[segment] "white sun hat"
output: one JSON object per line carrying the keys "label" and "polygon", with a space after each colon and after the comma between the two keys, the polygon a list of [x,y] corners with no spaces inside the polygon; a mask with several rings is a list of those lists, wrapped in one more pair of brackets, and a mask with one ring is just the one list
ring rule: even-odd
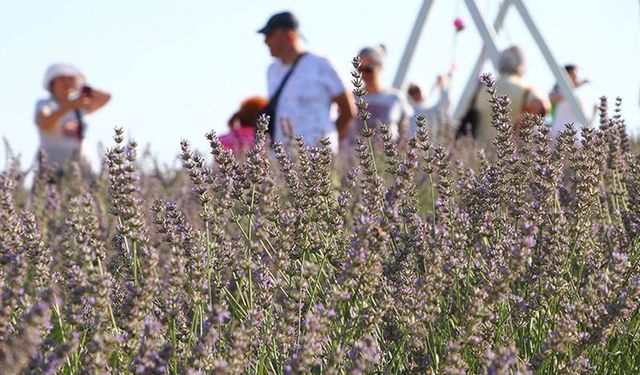
{"label": "white sun hat", "polygon": [[51,65],[47,70],[43,82],[43,87],[49,91],[51,83],[55,78],[64,76],[71,77],[75,77],[79,89],[86,81],[85,77],[79,69],[69,64],[60,63],[56,63]]}

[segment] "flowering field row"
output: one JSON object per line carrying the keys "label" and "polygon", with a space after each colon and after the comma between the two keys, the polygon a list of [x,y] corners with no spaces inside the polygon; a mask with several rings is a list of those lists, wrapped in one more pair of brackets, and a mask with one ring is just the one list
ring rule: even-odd
{"label": "flowering field row", "polygon": [[[491,94],[498,137],[484,152],[469,140],[454,141],[447,133],[433,142],[425,118],[418,118],[418,132],[405,144],[395,144],[387,127],[364,130],[355,145],[355,163],[335,159],[326,143],[311,148],[298,139],[268,150],[263,117],[260,122],[257,143],[244,160],[235,160],[212,133],[207,135],[214,161],[209,163],[182,141],[183,170],[160,172],[142,172],[134,142],[126,143],[119,128],[105,158],[105,169],[95,176],[76,164],[59,182],[46,167],[38,170],[32,190],[24,190],[20,169],[7,167],[0,178],[0,366],[3,374],[96,374],[435,373],[459,374],[572,373],[638,373],[640,369],[639,299],[640,295],[640,161],[636,145],[627,139],[618,104],[610,117],[604,101],[599,129],[584,129],[579,141],[570,125],[555,142],[539,117],[526,117],[517,135],[508,119],[508,98],[495,96],[490,77],[483,77]],[[361,117],[367,117],[360,76],[353,74]]]}

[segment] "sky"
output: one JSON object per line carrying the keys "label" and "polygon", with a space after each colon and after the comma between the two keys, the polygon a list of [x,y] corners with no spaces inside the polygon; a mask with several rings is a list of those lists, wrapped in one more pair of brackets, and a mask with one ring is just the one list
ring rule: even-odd
{"label": "sky", "polygon": [[[261,35],[256,33],[276,11],[291,10],[299,18],[307,49],[329,57],[338,69],[348,88],[352,59],[362,47],[382,43],[388,49],[383,79],[391,85],[422,0],[329,0],[319,1],[241,0],[231,1],[189,0],[88,1],[0,0],[0,133],[27,168],[32,163],[40,139],[33,119],[36,100],[49,96],[41,86],[45,70],[53,62],[71,63],[83,71],[90,85],[110,92],[114,97],[104,108],[88,117],[87,143],[93,164],[98,165],[99,145],[111,147],[114,126],[124,127],[126,134],[168,167],[177,166],[180,140],[188,139],[196,150],[208,152],[205,134],[211,130],[224,134],[227,122],[245,96],[266,94],[266,70],[272,59]],[[640,135],[640,5],[638,0],[523,0],[558,64],[576,63],[582,77],[591,80],[584,93],[595,102],[600,95],[623,98],[623,113],[632,136]],[[406,80],[420,83],[428,92],[437,74],[445,73],[455,64],[451,91],[454,108],[483,44],[462,0],[437,0],[433,5],[414,55]],[[517,43],[528,55],[528,68],[525,78],[546,95],[556,81],[515,8],[511,8],[497,40],[500,49]],[[501,2],[494,0],[476,0],[487,21],[492,22]],[[467,27],[457,34],[452,23],[456,17],[461,17]],[[0,145],[3,166],[5,145]],[[483,71],[495,71],[489,63]]]}

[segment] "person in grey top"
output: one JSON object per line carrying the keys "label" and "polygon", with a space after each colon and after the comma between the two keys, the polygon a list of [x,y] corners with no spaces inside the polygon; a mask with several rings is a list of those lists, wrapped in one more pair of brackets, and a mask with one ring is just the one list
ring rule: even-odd
{"label": "person in grey top", "polygon": [[[385,86],[382,82],[381,74],[383,69],[386,50],[383,45],[371,47],[365,47],[358,53],[361,61],[359,71],[361,72],[367,94],[363,97],[368,103],[367,111],[371,112],[371,116],[367,123],[368,128],[377,128],[381,122],[389,125],[394,139],[398,140],[402,140],[406,139],[407,130],[410,120],[414,113],[404,93],[399,90]],[[352,141],[356,137],[364,125],[358,117],[355,122],[352,133]]]}

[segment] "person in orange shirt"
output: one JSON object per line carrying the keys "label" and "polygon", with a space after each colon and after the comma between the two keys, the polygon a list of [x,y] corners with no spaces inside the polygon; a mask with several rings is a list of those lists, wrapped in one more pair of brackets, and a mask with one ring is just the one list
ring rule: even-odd
{"label": "person in orange shirt", "polygon": [[266,98],[259,96],[254,96],[246,99],[242,102],[239,110],[229,119],[228,124],[230,131],[219,138],[222,146],[232,151],[237,156],[243,155],[246,151],[254,146],[255,140],[255,131],[257,119],[269,102]]}

